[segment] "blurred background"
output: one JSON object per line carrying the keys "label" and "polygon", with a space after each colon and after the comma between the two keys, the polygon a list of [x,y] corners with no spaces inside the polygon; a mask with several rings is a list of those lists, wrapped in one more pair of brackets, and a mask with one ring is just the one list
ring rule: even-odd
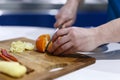
{"label": "blurred background", "polygon": [[[55,21],[55,19],[54,17],[60,8],[65,4],[66,0],[0,0],[0,25],[2,26],[6,25],[15,26],[31,26],[44,27],[48,27],[53,28],[53,25]],[[77,26],[86,27],[93,26],[97,26],[102,24],[106,22],[107,22],[107,0],[84,0],[83,4],[80,5],[78,10],[77,17],[76,21],[74,25]]]}

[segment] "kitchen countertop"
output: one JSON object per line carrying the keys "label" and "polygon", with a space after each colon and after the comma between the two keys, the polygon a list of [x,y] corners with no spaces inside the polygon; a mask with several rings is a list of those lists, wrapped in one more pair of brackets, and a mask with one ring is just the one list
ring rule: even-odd
{"label": "kitchen countertop", "polygon": [[[112,43],[102,47],[96,49],[96,51],[92,52],[79,52],[96,58],[96,63],[87,67],[83,68],[78,70],[65,75],[55,79],[56,80],[120,80],[120,68],[119,70],[120,66],[120,44],[118,43]],[[12,38],[23,37],[25,37],[35,40],[39,35],[47,33],[52,34],[54,31],[54,29],[52,28],[33,27],[14,26],[0,26],[0,40],[4,40]]]}

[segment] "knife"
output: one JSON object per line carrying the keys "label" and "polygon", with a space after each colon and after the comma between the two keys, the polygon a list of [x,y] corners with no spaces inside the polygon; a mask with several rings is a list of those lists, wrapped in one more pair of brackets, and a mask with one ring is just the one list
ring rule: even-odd
{"label": "knife", "polygon": [[55,31],[52,36],[51,38],[47,44],[45,50],[46,53],[49,53],[47,49],[48,49],[50,43],[51,43],[53,36],[58,30],[62,28],[62,25],[60,25]]}

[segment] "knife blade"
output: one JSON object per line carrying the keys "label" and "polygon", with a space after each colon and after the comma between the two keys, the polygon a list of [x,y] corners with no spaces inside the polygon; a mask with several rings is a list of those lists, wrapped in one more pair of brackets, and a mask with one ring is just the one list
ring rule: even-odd
{"label": "knife blade", "polygon": [[53,36],[58,30],[62,28],[62,25],[61,25],[57,28],[56,29],[51,37],[51,38],[47,44],[45,50],[46,53],[48,53],[48,50],[47,50],[49,46],[50,42],[51,43]]}

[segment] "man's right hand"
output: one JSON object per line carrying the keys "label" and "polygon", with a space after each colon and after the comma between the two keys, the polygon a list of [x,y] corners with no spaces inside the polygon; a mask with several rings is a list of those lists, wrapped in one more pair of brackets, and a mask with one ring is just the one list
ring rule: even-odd
{"label": "man's right hand", "polygon": [[68,0],[66,4],[61,8],[55,17],[56,19],[56,23],[55,21],[54,27],[56,27],[56,28],[61,25],[64,24],[64,27],[67,27],[72,26],[75,21],[76,18],[77,8],[79,4],[79,1],[81,0]]}

